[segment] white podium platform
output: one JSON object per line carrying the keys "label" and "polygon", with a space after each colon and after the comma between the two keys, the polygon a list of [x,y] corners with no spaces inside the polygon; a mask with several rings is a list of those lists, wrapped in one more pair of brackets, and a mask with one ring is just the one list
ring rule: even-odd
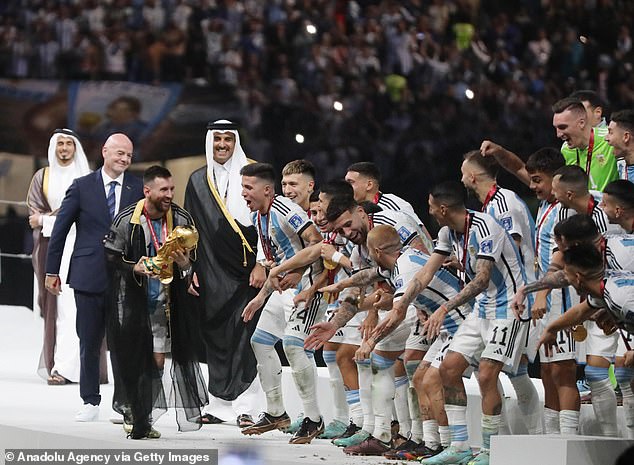
{"label": "white podium platform", "polygon": [[591,436],[515,436],[501,435],[492,438],[492,451],[490,465],[612,465],[623,452],[630,447],[634,446],[634,440],[627,440],[616,438],[607,438]]}
{"label": "white podium platform", "polygon": [[[3,449],[27,448],[142,449],[219,449],[220,463],[234,451],[255,451],[259,458],[258,465],[277,464],[322,464],[326,462],[341,465],[404,463],[388,461],[382,457],[353,457],[345,455],[326,440],[315,440],[311,445],[288,445],[289,436],[277,431],[254,437],[244,437],[234,423],[204,426],[198,431],[180,434],[176,429],[173,412],[169,411],[157,421],[156,428],[163,434],[159,440],[133,441],[127,440],[121,426],[110,423],[113,383],[101,386],[102,400],[99,421],[91,423],[76,423],[73,416],[81,404],[78,385],[49,386],[35,374],[40,353],[43,327],[41,319],[28,309],[21,307],[0,306],[0,418],[0,465],[4,463]],[[498,464],[521,465],[524,456],[535,457],[545,449],[544,443],[553,451],[549,459],[530,460],[530,465],[563,465],[574,464],[611,465],[615,462],[591,451],[603,450],[605,444],[614,457],[627,447],[624,439],[613,440],[598,438],[571,438],[567,439],[525,435],[493,438],[494,457],[500,457]],[[481,413],[479,391],[475,378],[466,381],[469,399],[468,424],[471,446],[478,447],[481,441],[480,424]],[[503,376],[502,383],[509,397],[505,402],[506,424],[501,433],[525,434],[509,380]],[[285,368],[283,374],[284,401],[289,414],[294,417],[301,412],[301,403],[295,389],[290,370]],[[332,401],[326,368],[320,368],[318,382],[319,404],[326,421],[332,419]],[[597,425],[590,405],[583,405],[581,414],[582,434],[596,434]],[[583,452],[594,461],[572,462],[568,458]],[[516,454],[510,461],[504,453],[507,449]],[[535,380],[538,391],[543,398],[543,392],[539,380]],[[621,432],[623,424],[622,413],[619,408]],[[556,451],[565,450],[565,454]]]}

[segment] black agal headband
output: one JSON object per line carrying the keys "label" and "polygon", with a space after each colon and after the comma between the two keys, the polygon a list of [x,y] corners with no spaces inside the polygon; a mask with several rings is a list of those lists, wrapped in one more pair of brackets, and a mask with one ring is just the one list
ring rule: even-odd
{"label": "black agal headband", "polygon": [[211,122],[207,124],[207,130],[216,130],[220,131],[237,130],[239,129],[237,124],[233,123],[215,123]]}
{"label": "black agal headband", "polygon": [[73,131],[69,129],[63,128],[59,128],[54,130],[53,134],[61,134],[71,136],[76,138],[79,139],[79,136]]}

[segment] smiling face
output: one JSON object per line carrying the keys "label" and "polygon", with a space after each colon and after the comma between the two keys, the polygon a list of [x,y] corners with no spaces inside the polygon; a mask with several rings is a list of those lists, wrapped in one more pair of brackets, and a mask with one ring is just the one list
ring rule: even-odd
{"label": "smiling face", "polygon": [[624,158],[627,153],[627,144],[629,143],[631,136],[630,132],[621,127],[618,123],[611,121],[608,126],[608,131],[605,137],[607,143],[614,148],[614,154],[616,158]]}
{"label": "smiling face", "polygon": [[[313,217],[313,220],[318,227],[322,232],[329,232],[333,231],[332,225],[327,221],[326,216],[326,212],[330,203],[331,196],[320,191],[316,211]],[[313,202],[311,203],[311,211],[312,209]]]}
{"label": "smiling face", "polygon": [[353,187],[354,199],[357,202],[362,202],[366,200],[366,196],[371,187],[371,180],[367,177],[358,172],[354,171],[348,171],[345,176],[345,181],[349,183]]}
{"label": "smiling face", "polygon": [[157,177],[151,181],[144,185],[144,193],[146,201],[146,205],[150,204],[153,210],[157,213],[166,213],[170,207],[173,199],[175,187],[174,183],[171,177],[167,178]]}
{"label": "smiling face", "polygon": [[102,150],[102,155],[104,159],[104,168],[110,177],[115,178],[121,175],[130,166],[133,152],[133,145],[129,138],[122,134],[114,134],[108,138]]}
{"label": "smiling face", "polygon": [[471,163],[467,160],[464,160],[460,167],[461,173],[461,181],[465,188],[475,193],[476,187],[476,180],[477,170],[473,163]]}
{"label": "smiling face", "polygon": [[71,137],[67,136],[60,135],[57,139],[55,150],[56,158],[60,166],[67,166],[71,164],[74,158],[76,148],[75,147],[75,142]]}
{"label": "smiling face", "polygon": [[570,148],[577,148],[582,149],[587,146],[588,140],[586,140],[585,129],[587,123],[586,118],[581,116],[577,113],[569,109],[559,113],[555,113],[553,116],[553,125],[556,130],[557,137],[566,142]]}
{"label": "smiling face", "polygon": [[321,215],[323,218],[323,214],[319,213],[321,212],[320,201],[314,201],[309,203],[309,210],[311,218],[316,226],[317,226],[320,232],[325,233],[329,232],[328,225],[327,221],[319,221],[318,219]]}
{"label": "smiling face", "polygon": [[314,182],[310,177],[305,174],[295,173],[297,174],[288,174],[283,176],[282,181],[282,189],[283,195],[291,200],[298,205],[303,207],[308,204],[308,200],[312,191],[313,193]]}
{"label": "smiling face", "polygon": [[608,218],[610,223],[617,224],[622,211],[615,198],[611,194],[604,193],[601,200],[600,205],[601,208],[605,213]]}
{"label": "smiling face", "polygon": [[534,173],[530,173],[530,177],[529,188],[535,193],[536,197],[540,200],[548,200],[552,195],[552,185],[553,179],[551,175],[539,171]]}
{"label": "smiling face", "polygon": [[564,207],[571,208],[572,206],[571,200],[573,195],[570,191],[566,189],[565,185],[560,181],[560,176],[558,175],[553,178],[552,185],[552,192],[554,196]]}
{"label": "smiling face", "polygon": [[367,222],[367,218],[362,207],[358,206],[351,211],[346,211],[339,216],[332,224],[334,231],[357,245],[363,245],[366,239],[369,227]]}
{"label": "smiling face", "polygon": [[235,135],[230,132],[220,132],[214,131],[213,136],[213,157],[216,162],[220,164],[226,163],[232,156],[235,148],[236,140]]}

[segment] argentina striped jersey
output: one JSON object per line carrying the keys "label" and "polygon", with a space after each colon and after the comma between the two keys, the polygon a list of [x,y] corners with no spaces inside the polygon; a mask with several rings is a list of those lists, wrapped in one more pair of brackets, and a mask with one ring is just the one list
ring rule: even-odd
{"label": "argentina striped jersey", "polygon": [[516,193],[510,190],[498,187],[494,194],[486,205],[485,212],[495,218],[511,236],[516,235],[521,238],[520,247],[520,255],[525,268],[527,281],[531,282],[536,279],[534,267],[535,253],[535,223],[527,206]]}
{"label": "argentina striped jersey", "polygon": [[[460,284],[458,278],[442,267],[437,271],[429,285],[418,295],[412,303],[416,308],[431,314],[453,297],[460,291]],[[429,256],[412,247],[405,247],[397,261],[393,271],[379,269],[379,274],[387,280],[395,288],[394,301],[398,301],[405,291],[417,272],[427,263]],[[452,337],[466,316],[472,309],[471,305],[466,304],[446,314],[443,325]]]}
{"label": "argentina striped jersey", "polygon": [[[493,262],[493,267],[487,288],[475,298],[474,309],[479,319],[507,319],[514,318],[509,305],[518,288],[526,283],[525,272],[519,253],[511,238],[500,224],[491,216],[485,213],[467,210],[469,223],[466,239],[464,234],[457,233],[446,226],[439,231],[437,244],[434,252],[449,256],[454,253],[460,263],[464,263],[466,273],[472,280],[476,274],[476,261],[481,260],[489,260]],[[463,257],[465,240],[467,241],[467,257]]]}
{"label": "argentina striped jersey", "polygon": [[634,335],[634,273],[630,272],[618,272],[607,270],[604,279],[604,292],[602,298],[592,297],[588,297],[588,302],[592,307],[599,308],[607,308],[617,325]]}

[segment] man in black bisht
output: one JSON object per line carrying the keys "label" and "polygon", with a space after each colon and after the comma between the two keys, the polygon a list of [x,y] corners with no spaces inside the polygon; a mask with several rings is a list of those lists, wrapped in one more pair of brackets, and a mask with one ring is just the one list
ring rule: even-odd
{"label": "man in black bisht", "polygon": [[212,395],[211,402],[201,420],[205,424],[222,422],[237,417],[237,426],[244,427],[253,424],[252,415],[258,412],[264,398],[257,375],[256,361],[249,341],[258,321],[243,323],[241,316],[242,310],[255,295],[266,279],[264,267],[256,262],[257,233],[252,225],[249,210],[242,196],[240,169],[250,162],[241,148],[237,125],[225,119],[208,124],[205,144],[207,165],[192,173],[185,194],[185,207],[192,215],[199,231],[200,238],[194,270],[194,287],[199,293],[198,303],[200,307],[202,336],[204,340],[209,374],[209,391]]}
{"label": "man in black bisht", "polygon": [[173,399],[179,431],[192,431],[200,428],[201,410],[208,400],[203,377],[199,366],[196,348],[197,316],[191,302],[194,298],[186,292],[191,284],[192,270],[188,252],[177,246],[171,251],[173,278],[172,283],[164,284],[143,264],[147,257],[155,257],[175,227],[194,224],[191,216],[182,208],[172,203],[174,185],[170,172],[165,168],[153,165],[144,173],[144,199],[122,210],[115,218],[105,242],[106,255],[113,276],[108,296],[107,333],[115,381],[113,409],[124,416],[124,428],[132,439],[158,438],[161,434],[150,426],[168,407],[162,381],[166,354],[171,352],[172,360],[170,373],[172,394],[166,398]]}

